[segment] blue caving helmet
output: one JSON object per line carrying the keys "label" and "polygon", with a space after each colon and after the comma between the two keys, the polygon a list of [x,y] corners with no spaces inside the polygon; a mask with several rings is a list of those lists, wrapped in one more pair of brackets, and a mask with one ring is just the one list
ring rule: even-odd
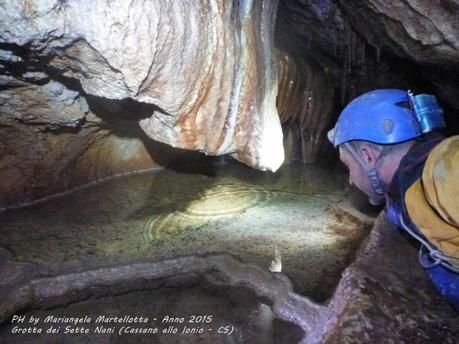
{"label": "blue caving helmet", "polygon": [[381,89],[368,92],[356,98],[347,105],[340,115],[334,129],[329,131],[328,138],[335,147],[349,141],[356,140],[368,141],[379,144],[395,144],[416,138],[427,132],[444,127],[443,113],[436,100],[435,96],[425,94],[413,96],[410,91],[395,89]]}

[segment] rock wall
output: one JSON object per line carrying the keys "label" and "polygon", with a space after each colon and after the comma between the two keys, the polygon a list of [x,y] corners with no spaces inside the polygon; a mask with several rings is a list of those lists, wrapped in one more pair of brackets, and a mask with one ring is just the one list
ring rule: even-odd
{"label": "rock wall", "polygon": [[[323,133],[345,103],[362,92],[372,88],[397,87],[437,93],[442,105],[452,105],[447,111],[447,121],[453,134],[459,132],[458,101],[459,3],[455,0],[437,2],[405,0],[390,3],[378,0],[349,2],[336,0],[281,1],[276,18],[277,0],[207,0],[202,2],[145,0],[107,2],[103,0],[86,1],[70,0],[8,0],[0,3],[0,180],[0,207],[36,198],[118,173],[154,167],[159,154],[160,163],[169,161],[154,140],[175,147],[216,155],[231,154],[240,161],[260,169],[276,170],[283,161],[282,130],[276,106],[279,74],[280,90],[278,104],[282,119],[288,160],[315,161],[322,153]],[[281,71],[277,72],[273,47],[273,32],[276,21],[276,45],[293,58],[281,57]],[[421,77],[429,83],[413,82]]]}
{"label": "rock wall", "polygon": [[359,1],[352,2],[338,1],[345,14],[370,44],[384,47],[401,56],[406,55],[418,63],[456,64],[459,56],[459,25],[458,21],[459,1],[455,0],[430,1],[426,0],[402,0],[389,2],[382,0]]}
{"label": "rock wall", "polygon": [[236,158],[256,168],[276,170],[283,161],[282,135],[275,104],[277,85],[274,58],[272,54],[272,35],[277,5],[276,1],[223,1],[211,0],[199,3],[184,1],[112,1],[109,6],[102,0],[83,2],[75,0],[35,1],[23,1],[3,4],[0,18],[5,24],[0,32],[0,42],[26,49],[29,63],[35,60],[46,69],[66,78],[77,79],[86,93],[111,99],[131,98],[137,101],[155,105],[159,108],[138,122],[149,137],[176,147],[203,151],[208,154],[216,155],[232,153]]}
{"label": "rock wall", "polygon": [[[419,71],[424,77],[432,82],[436,93],[450,103],[456,111],[459,111],[459,91],[457,87],[457,81],[459,74],[459,1],[455,0],[436,1],[420,0],[405,0],[389,2],[382,0],[372,0],[370,1],[356,1],[351,4],[345,1],[338,1],[344,13],[359,33],[373,46],[388,53],[413,61],[418,65]],[[411,87],[418,87],[416,84]]]}
{"label": "rock wall", "polygon": [[447,302],[440,297],[424,271],[418,263],[416,247],[400,234],[398,230],[384,220],[384,216],[382,212],[378,217],[367,242],[363,246],[356,259],[344,272],[339,284],[328,306],[328,313],[321,319],[321,325],[312,336],[312,343],[352,343],[356,341],[366,343],[457,343],[459,328],[459,316]]}
{"label": "rock wall", "polygon": [[162,142],[177,148],[201,151],[210,155],[231,154],[237,159],[259,169],[277,170],[283,160],[282,131],[275,104],[277,93],[277,72],[272,46],[277,0],[231,1],[211,0],[203,2],[175,1],[102,1],[83,2],[76,0],[21,0],[0,3],[0,137],[0,208],[22,203],[116,174],[164,165],[182,153],[154,142]]}
{"label": "rock wall", "polygon": [[447,111],[447,122],[452,129],[451,133],[459,133],[459,92],[456,81],[459,77],[459,2],[455,0],[435,1],[419,0],[402,0],[396,1],[374,0],[366,1],[322,0],[287,0],[280,3],[276,31],[276,44],[287,51],[296,51],[304,55],[313,55],[318,63],[330,70],[333,76],[336,93],[339,97],[341,107],[361,93],[370,89],[389,87],[409,88],[417,92],[427,92],[436,94]]}
{"label": "rock wall", "polygon": [[152,158],[141,139],[117,136],[104,126],[101,119],[91,112],[86,99],[76,92],[55,81],[45,80],[43,85],[33,84],[10,77],[6,78],[7,86],[0,94],[0,209],[8,206],[17,205],[67,190],[74,187],[121,173],[155,167]]}

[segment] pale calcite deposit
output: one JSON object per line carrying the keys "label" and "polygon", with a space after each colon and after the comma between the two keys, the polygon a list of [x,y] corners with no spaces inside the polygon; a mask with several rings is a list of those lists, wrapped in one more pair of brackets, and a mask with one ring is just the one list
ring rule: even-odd
{"label": "pale calcite deposit", "polygon": [[140,102],[155,104],[158,108],[139,123],[149,137],[176,147],[202,151],[210,155],[231,154],[239,160],[259,169],[276,170],[283,161],[282,133],[275,104],[277,92],[277,78],[272,46],[275,15],[278,3],[274,0],[252,1],[234,1],[212,0],[205,2],[173,1],[111,1],[109,5],[104,0],[86,1],[71,0],[37,1],[22,1],[0,3],[0,19],[4,24],[0,29],[0,41],[26,50],[28,59],[37,63],[44,69],[65,77],[78,80],[86,93],[111,99],[131,98]]}

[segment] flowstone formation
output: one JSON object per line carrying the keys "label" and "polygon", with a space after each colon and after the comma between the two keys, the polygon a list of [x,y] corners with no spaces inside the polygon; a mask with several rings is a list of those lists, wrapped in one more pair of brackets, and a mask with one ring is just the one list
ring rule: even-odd
{"label": "flowstone formation", "polygon": [[[141,137],[117,135],[103,123],[102,119],[95,115],[87,101],[79,92],[73,90],[43,74],[29,75],[26,71],[27,77],[41,77],[32,82],[15,78],[11,76],[0,75],[1,92],[0,101],[0,209],[23,204],[85,184],[118,174],[155,167],[152,156],[156,157],[148,146],[144,144]],[[134,133],[136,129],[124,121],[120,121],[125,128],[131,128]]]}
{"label": "flowstone formation", "polygon": [[202,285],[208,289],[214,287],[222,288],[233,287],[245,289],[255,294],[257,298],[269,303],[274,314],[278,318],[296,325],[306,333],[311,333],[325,311],[325,307],[314,302],[310,299],[294,292],[291,282],[284,274],[274,275],[256,265],[244,264],[233,257],[225,255],[211,255],[206,257],[189,256],[158,262],[142,263],[88,271],[80,273],[63,275],[57,277],[43,278],[23,278],[20,283],[13,285],[5,284],[0,286],[0,293],[3,297],[0,302],[0,321],[6,320],[13,314],[27,309],[41,307],[54,307],[71,302],[75,302],[90,298],[100,298],[140,290],[154,289],[163,286],[187,288],[196,285]]}
{"label": "flowstone formation", "polygon": [[[214,0],[206,2],[171,1],[102,1],[84,2],[73,0],[11,1],[0,3],[0,168],[0,210],[20,205],[118,174],[166,166],[187,150],[198,150],[210,155],[232,154],[236,159],[261,170],[276,170],[283,161],[282,131],[275,104],[277,92],[277,75],[272,40],[277,0],[251,1],[226,1]],[[170,146],[185,150],[172,150]]]}
{"label": "flowstone formation", "polygon": [[286,161],[297,160],[307,163],[316,162],[320,157],[320,151],[324,143],[326,131],[332,120],[333,103],[329,100],[334,98],[334,91],[328,77],[318,64],[290,55],[278,49],[276,53],[278,65],[279,85],[279,92],[277,100],[277,106],[284,132],[284,145]]}
{"label": "flowstone formation", "polygon": [[149,137],[175,147],[202,151],[212,155],[231,154],[239,160],[259,169],[276,170],[283,161],[282,134],[275,103],[277,92],[277,77],[272,47],[274,22],[277,5],[276,0],[252,1],[211,1],[204,3],[181,1],[112,1],[108,4],[102,0],[83,3],[77,0],[35,1],[9,1],[0,5],[0,19],[4,24],[0,30],[1,57],[9,66],[1,72],[24,79],[24,72],[34,69],[64,80],[78,80],[84,93],[111,99],[130,99],[157,106],[145,118],[139,119],[140,126]]}
{"label": "flowstone formation", "polygon": [[[0,272],[10,277],[0,280],[0,321],[5,321],[15,314],[21,314],[31,309],[50,315],[49,308],[53,309],[53,315],[65,314],[66,307],[70,302],[77,306],[81,302],[78,313],[67,313],[67,316],[84,316],[98,308],[94,303],[103,302],[110,305],[109,310],[113,312],[114,295],[132,296],[133,302],[137,302],[144,311],[146,306],[135,295],[137,291],[154,291],[163,287],[172,287],[175,292],[193,298],[193,287],[197,286],[207,293],[203,300],[207,304],[212,301],[212,293],[223,299],[228,299],[228,287],[238,290],[239,300],[244,297],[244,307],[250,307],[252,297],[264,303],[271,316],[303,329],[288,343],[336,343],[360,341],[373,343],[426,342],[456,343],[459,330],[458,314],[436,292],[421,268],[415,265],[417,261],[416,249],[406,241],[380,216],[377,220],[375,228],[354,261],[344,272],[335,292],[326,305],[319,304],[310,299],[295,292],[289,279],[283,273],[270,273],[266,268],[246,263],[227,255],[187,256],[154,262],[150,261],[95,269],[52,276],[40,276],[40,269],[33,264],[14,261],[10,253],[0,247]],[[0,329],[2,339],[12,338],[7,326],[12,324],[4,323]],[[238,321],[239,327],[247,322],[264,320],[261,314],[257,319]],[[86,308],[83,300],[88,300],[92,307]],[[271,343],[272,337],[268,336],[263,343]],[[264,335],[262,327],[255,334]],[[179,316],[185,316],[184,310],[180,309]],[[228,313],[222,317],[228,323]],[[36,341],[38,336],[32,335],[31,339]],[[247,341],[234,339],[242,343]],[[170,315],[170,308],[165,311]]]}

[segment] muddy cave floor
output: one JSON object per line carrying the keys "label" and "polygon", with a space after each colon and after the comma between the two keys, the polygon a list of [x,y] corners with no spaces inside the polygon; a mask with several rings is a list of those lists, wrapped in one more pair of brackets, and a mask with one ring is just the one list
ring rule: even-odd
{"label": "muddy cave floor", "polygon": [[199,255],[211,253],[226,253],[269,268],[276,246],[282,257],[282,270],[293,282],[297,292],[323,303],[331,295],[343,270],[353,259],[355,252],[368,230],[359,219],[336,206],[349,191],[346,176],[317,165],[284,165],[277,174],[257,171],[236,163],[221,165],[211,164],[187,170],[159,170],[115,179],[36,205],[0,214],[0,246],[10,251],[15,261],[35,263],[44,276],[48,276],[140,261],[153,261],[187,255]]}

